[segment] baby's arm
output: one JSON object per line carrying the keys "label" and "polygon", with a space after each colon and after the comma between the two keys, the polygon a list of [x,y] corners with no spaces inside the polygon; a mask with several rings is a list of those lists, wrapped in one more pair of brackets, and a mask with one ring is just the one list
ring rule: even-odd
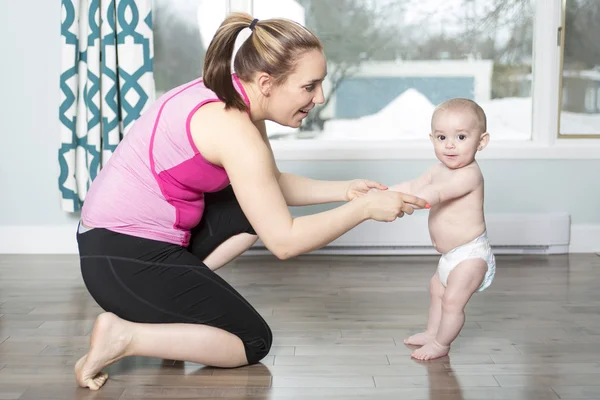
{"label": "baby's arm", "polygon": [[432,206],[454,199],[464,196],[474,190],[482,182],[482,175],[477,169],[471,168],[462,168],[457,170],[453,171],[451,178],[445,181],[432,183],[425,185],[414,192],[409,193],[428,201],[427,202]]}
{"label": "baby's arm", "polygon": [[413,194],[422,191],[425,187],[431,183],[432,178],[432,174],[433,168],[432,168],[419,177],[415,179],[396,184],[389,187],[389,190],[400,192],[408,194]]}

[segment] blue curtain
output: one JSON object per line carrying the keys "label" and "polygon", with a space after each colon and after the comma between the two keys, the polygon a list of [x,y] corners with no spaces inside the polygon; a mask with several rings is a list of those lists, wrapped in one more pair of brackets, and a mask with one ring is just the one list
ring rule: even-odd
{"label": "blue curtain", "polygon": [[80,210],[89,186],[100,170],[108,161],[130,126],[154,100],[152,5],[152,0],[62,0],[61,42],[62,62],[60,79],[61,97],[59,113],[61,138],[58,153],[60,173],[58,182],[62,200],[61,206],[64,211],[75,212]]}

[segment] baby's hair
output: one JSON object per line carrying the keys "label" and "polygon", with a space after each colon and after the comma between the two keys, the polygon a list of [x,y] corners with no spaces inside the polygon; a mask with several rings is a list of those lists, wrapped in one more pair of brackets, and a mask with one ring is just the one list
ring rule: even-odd
{"label": "baby's hair", "polygon": [[485,113],[483,109],[474,101],[469,99],[463,98],[453,98],[442,103],[436,107],[433,113],[431,121],[433,132],[433,123],[436,116],[440,111],[450,110],[453,111],[461,111],[465,110],[469,111],[473,113],[477,119],[481,134],[487,131],[487,121]]}

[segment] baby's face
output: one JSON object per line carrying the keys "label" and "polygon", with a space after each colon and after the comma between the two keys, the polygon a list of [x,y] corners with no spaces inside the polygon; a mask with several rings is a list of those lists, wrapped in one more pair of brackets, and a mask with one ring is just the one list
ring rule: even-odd
{"label": "baby's face", "polygon": [[440,110],[435,117],[432,125],[433,131],[430,136],[433,144],[436,157],[449,168],[454,169],[460,168],[468,165],[473,162],[476,153],[481,142],[482,134],[477,118],[473,113],[467,110]]}

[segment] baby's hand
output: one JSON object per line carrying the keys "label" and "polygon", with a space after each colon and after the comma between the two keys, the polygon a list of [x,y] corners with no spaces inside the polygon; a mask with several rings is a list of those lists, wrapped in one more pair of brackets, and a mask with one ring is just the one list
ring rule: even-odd
{"label": "baby's hand", "polygon": [[372,188],[370,189],[369,189],[367,193],[369,193],[382,191],[384,190],[376,188]]}

